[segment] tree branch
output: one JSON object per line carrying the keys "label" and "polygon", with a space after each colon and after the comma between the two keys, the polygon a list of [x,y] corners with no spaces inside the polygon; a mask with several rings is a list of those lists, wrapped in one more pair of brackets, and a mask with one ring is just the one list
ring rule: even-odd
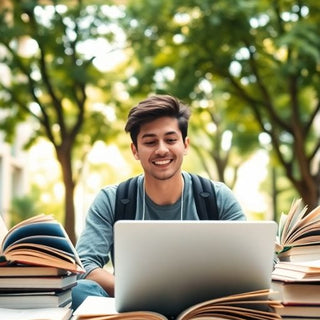
{"label": "tree branch", "polygon": [[258,87],[259,87],[261,93],[263,98],[263,102],[262,102],[269,114],[271,119],[273,120],[273,122],[277,123],[283,128],[287,131],[292,133],[292,128],[284,121],[278,116],[273,105],[270,95],[268,92],[267,88],[264,84],[257,66],[254,53],[250,48],[250,44],[246,43],[245,42],[246,47],[249,52],[249,62],[253,73],[256,78]]}
{"label": "tree branch", "polygon": [[[40,60],[39,60],[41,76],[43,81],[52,100],[54,108],[55,108],[57,115],[57,117],[61,132],[61,135],[64,136],[66,132],[66,129],[63,114],[61,99],[59,99],[54,91],[53,87],[51,83],[50,78],[48,74],[45,58],[46,53],[41,41],[38,41],[38,44],[40,52]],[[36,22],[33,10],[32,10],[28,12],[28,13],[30,20],[30,25],[32,26],[34,33],[38,35],[38,29],[39,29]]]}
{"label": "tree branch", "polygon": [[[9,45],[5,44],[7,49],[11,54],[13,58],[16,62],[21,72],[27,77],[28,81],[29,91],[33,99],[38,105],[40,109],[43,116],[41,118],[37,116],[36,117],[42,125],[47,133],[47,135],[50,141],[55,145],[56,143],[54,136],[52,132],[50,124],[49,117],[45,109],[35,92],[35,81],[32,79],[31,74],[24,66],[17,54],[11,49]],[[27,106],[16,98],[12,90],[10,90],[11,94],[15,97],[16,102],[28,113],[33,116],[35,116]]]}

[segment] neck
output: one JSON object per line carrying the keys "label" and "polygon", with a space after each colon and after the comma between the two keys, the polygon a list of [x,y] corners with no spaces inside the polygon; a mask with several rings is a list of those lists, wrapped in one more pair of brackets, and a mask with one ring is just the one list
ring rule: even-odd
{"label": "neck", "polygon": [[145,190],[147,194],[152,201],[159,205],[166,205],[175,203],[181,196],[184,185],[184,181],[183,177],[181,173],[172,178],[167,180],[154,180],[150,181],[147,179],[145,179]]}

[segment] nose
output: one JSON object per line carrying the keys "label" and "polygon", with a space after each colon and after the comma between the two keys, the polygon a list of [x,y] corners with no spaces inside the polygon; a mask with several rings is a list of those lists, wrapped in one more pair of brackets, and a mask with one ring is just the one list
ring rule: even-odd
{"label": "nose", "polygon": [[158,155],[162,156],[167,154],[168,152],[168,148],[165,142],[161,141],[160,141],[158,145],[157,149],[155,153]]}

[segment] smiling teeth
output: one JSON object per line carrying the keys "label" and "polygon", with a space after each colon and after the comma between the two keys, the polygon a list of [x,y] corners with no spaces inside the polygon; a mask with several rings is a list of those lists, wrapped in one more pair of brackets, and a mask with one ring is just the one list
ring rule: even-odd
{"label": "smiling teeth", "polygon": [[170,160],[163,160],[161,161],[155,161],[155,164],[158,165],[164,165],[170,163]]}

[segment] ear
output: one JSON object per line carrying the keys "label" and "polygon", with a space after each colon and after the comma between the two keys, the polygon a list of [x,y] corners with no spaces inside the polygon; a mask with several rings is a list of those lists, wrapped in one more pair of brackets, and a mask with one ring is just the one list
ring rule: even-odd
{"label": "ear", "polygon": [[131,150],[133,155],[136,160],[140,160],[137,148],[136,147],[132,142],[131,144]]}
{"label": "ear", "polygon": [[189,137],[186,137],[184,143],[185,148],[184,153],[184,155],[187,155],[189,150],[190,142]]}

